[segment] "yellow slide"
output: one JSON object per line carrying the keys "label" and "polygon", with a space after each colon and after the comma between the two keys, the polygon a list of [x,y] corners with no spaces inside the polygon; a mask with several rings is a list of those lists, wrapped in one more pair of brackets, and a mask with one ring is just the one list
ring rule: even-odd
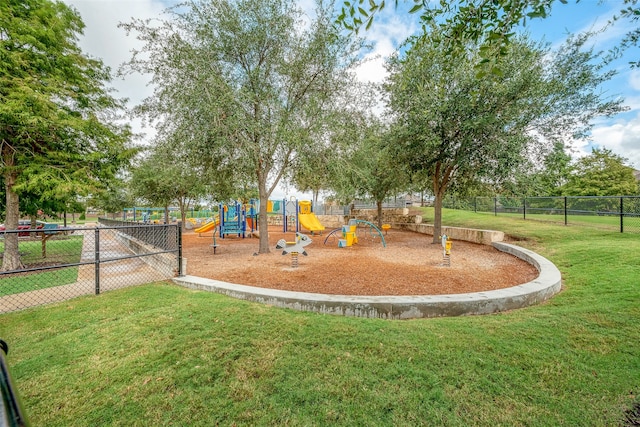
{"label": "yellow slide", "polygon": [[213,220],[208,222],[202,226],[198,228],[197,227],[194,231],[198,233],[202,233],[210,231],[214,229],[217,225],[217,220]]}
{"label": "yellow slide", "polygon": [[310,213],[306,214],[299,214],[299,221],[302,226],[308,230],[312,232],[321,231],[325,230],[325,228],[319,221],[317,217],[314,213]]}

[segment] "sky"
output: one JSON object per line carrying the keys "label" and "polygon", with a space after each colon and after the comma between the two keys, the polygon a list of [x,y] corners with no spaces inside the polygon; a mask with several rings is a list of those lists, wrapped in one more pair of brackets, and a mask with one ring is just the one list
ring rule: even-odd
{"label": "sky", "polygon": [[[80,38],[79,45],[87,54],[100,59],[115,72],[121,64],[130,59],[132,49],[141,47],[133,35],[128,36],[118,24],[136,18],[144,19],[161,17],[163,9],[178,2],[171,0],[61,0],[79,12],[86,26],[84,33]],[[627,62],[640,59],[637,48],[613,64],[618,73],[613,79],[601,88],[605,96],[622,97],[629,110],[610,118],[600,118],[595,121],[590,140],[573,146],[573,156],[578,157],[589,154],[593,148],[606,148],[627,159],[627,164],[640,170],[640,70],[631,69]],[[580,0],[576,3],[571,0],[566,4],[556,1],[548,18],[529,20],[522,30],[529,32],[534,39],[545,41],[556,47],[565,40],[568,34],[602,28],[623,6],[623,0]],[[406,13],[408,6],[401,1],[399,9],[389,6],[380,14],[368,32],[362,33],[374,48],[364,55],[368,60],[356,73],[364,81],[380,82],[385,78],[384,61],[407,37],[418,31],[417,16]],[[131,108],[153,92],[148,85],[148,79],[139,75],[131,75],[114,79],[113,84],[118,96],[128,98],[128,104]],[[628,30],[628,22],[611,27],[594,40],[595,50],[606,50],[614,46]],[[298,192],[282,184],[274,193],[272,198],[293,197],[309,200],[312,195]],[[135,132],[144,132],[146,140],[151,140],[154,134],[153,128],[144,127],[138,119],[131,122]],[[305,10],[312,11],[314,0],[300,0],[299,4]],[[391,6],[396,2],[388,2]]]}

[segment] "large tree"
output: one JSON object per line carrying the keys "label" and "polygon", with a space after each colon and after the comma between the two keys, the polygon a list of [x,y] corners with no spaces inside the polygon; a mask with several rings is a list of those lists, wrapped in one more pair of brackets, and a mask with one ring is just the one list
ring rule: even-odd
{"label": "large tree", "polygon": [[266,209],[268,198],[289,167],[291,160],[331,109],[333,97],[340,91],[348,89],[349,70],[357,63],[355,55],[360,46],[343,37],[334,25],[332,5],[319,5],[314,19],[305,18],[292,0],[235,1],[211,0],[190,3],[173,11],[171,18],[156,26],[148,22],[135,21],[124,26],[145,42],[145,47],[125,66],[125,70],[152,74],[156,89],[153,97],[146,101],[143,110],[152,117],[169,125],[179,123],[185,128],[191,129],[204,159],[215,158],[217,163],[233,164],[249,182],[258,188],[260,201],[260,226],[259,253],[269,252]]}
{"label": "large tree", "polygon": [[626,159],[605,148],[601,149],[594,148],[590,155],[580,158],[573,167],[573,171],[570,175],[569,180],[562,188],[563,194],[574,196],[614,196],[637,195],[639,191],[639,184],[634,175],[634,169],[626,164]]}
{"label": "large tree", "polygon": [[394,195],[401,189],[407,188],[409,179],[405,169],[405,165],[401,158],[394,153],[394,141],[390,129],[378,120],[372,120],[361,125],[358,129],[358,138],[353,141],[354,146],[351,154],[347,159],[341,172],[345,178],[342,182],[347,181],[357,197],[373,199],[376,203],[377,209],[377,218],[378,226],[381,227],[383,221],[382,214],[382,205],[384,200]]}
{"label": "large tree", "polygon": [[382,204],[384,200],[396,194],[398,190],[407,188],[408,179],[405,166],[394,153],[390,142],[392,134],[388,127],[378,119],[372,117],[352,122],[352,131],[340,136],[349,141],[343,145],[345,149],[340,156],[329,167],[329,172],[331,176],[331,189],[337,199],[342,201],[346,204],[356,198],[374,200],[377,206],[378,226],[382,226]]}
{"label": "large tree", "polygon": [[[19,194],[24,191],[37,194],[44,199],[64,200],[70,194],[83,194],[99,191],[101,182],[111,179],[119,168],[128,161],[132,153],[126,146],[129,136],[129,128],[116,125],[112,120],[122,103],[113,98],[105,85],[109,80],[109,70],[98,60],[86,57],[77,45],[77,38],[84,26],[78,14],[63,3],[46,0],[3,1],[0,5],[0,171],[4,179],[6,198],[6,229],[17,229],[19,214]],[[20,267],[17,234],[6,234],[2,270],[12,270]]]}
{"label": "large tree", "polygon": [[502,75],[477,78],[474,68],[481,48],[477,43],[470,43],[465,51],[452,55],[450,50],[441,43],[442,35],[438,28],[433,28],[430,33],[414,40],[403,55],[393,58],[389,64],[390,76],[386,85],[390,98],[390,106],[398,123],[401,136],[398,152],[414,170],[425,170],[430,177],[435,198],[434,243],[438,242],[442,221],[441,212],[443,199],[448,189],[472,185],[479,180],[498,184],[507,177],[532,153],[545,153],[551,145],[568,137],[584,137],[593,117],[620,112],[620,100],[603,99],[597,88],[600,83],[610,77],[610,73],[603,73],[596,53],[582,47],[586,38],[571,38],[562,49],[552,52],[523,39],[511,43],[497,62]]}
{"label": "large tree", "polygon": [[571,156],[567,150],[564,143],[558,141],[554,144],[550,152],[540,158],[527,158],[505,183],[498,188],[493,190],[492,195],[498,192],[507,195],[519,197],[544,196],[558,196],[563,195],[562,190],[562,186],[567,183],[571,172]]}
{"label": "large tree", "polygon": [[[195,160],[185,146],[183,139],[173,139],[165,141],[161,140],[155,144],[132,172],[130,183],[134,196],[144,200],[152,205],[165,208],[165,221],[168,222],[168,209],[171,204],[177,204],[180,211],[181,220],[184,227],[187,210],[200,199],[211,194],[209,185],[213,182],[223,182],[226,178],[221,171],[211,178],[200,162]],[[217,193],[219,199],[227,195],[223,193]],[[224,186],[218,186],[221,190]]]}
{"label": "large tree", "polygon": [[[482,43],[482,47],[475,65],[481,76],[488,72],[501,72],[496,60],[506,52],[506,48],[516,35],[518,26],[525,25],[532,19],[543,19],[550,15],[553,8],[572,2],[580,4],[580,0],[444,0],[437,1],[417,0],[374,0],[362,1],[344,0],[338,20],[339,24],[356,33],[362,28],[369,29],[380,12],[390,6],[395,6],[396,10],[408,3],[407,13],[418,15],[420,23],[426,28],[437,22],[444,32],[444,40],[450,52],[463,49],[469,41]],[[614,37],[620,37],[616,34],[620,26],[629,28],[612,50],[610,59],[622,57],[630,48],[636,48],[640,39],[640,28],[636,25],[640,17],[639,0],[624,0],[619,4],[622,8],[600,31],[606,31],[609,27],[614,27]],[[640,67],[640,61],[636,58],[628,58],[631,68]]]}

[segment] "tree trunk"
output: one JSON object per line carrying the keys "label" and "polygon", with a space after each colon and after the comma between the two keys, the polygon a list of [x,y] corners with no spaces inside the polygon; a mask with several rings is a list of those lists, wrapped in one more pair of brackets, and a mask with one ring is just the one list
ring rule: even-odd
{"label": "tree trunk", "polygon": [[258,254],[265,254],[270,252],[269,246],[268,225],[267,207],[268,201],[268,194],[266,190],[263,185],[259,185],[259,219],[258,223],[259,237],[259,247]]}
{"label": "tree trunk", "polygon": [[383,213],[382,204],[382,200],[378,200],[377,202],[376,200],[377,206],[377,225],[381,230],[382,224],[382,211]]}
{"label": "tree trunk", "polygon": [[[17,230],[19,221],[19,196],[14,192],[13,188],[17,179],[17,172],[5,172],[4,177],[5,182],[6,202],[5,230]],[[4,252],[2,264],[2,271],[6,271],[17,270],[23,267],[20,259],[18,245],[18,233],[6,233],[4,240]],[[5,157],[5,166],[13,166],[13,160]]]}
{"label": "tree trunk", "polygon": [[434,191],[435,195],[436,194],[434,202],[434,222],[433,243],[435,244],[440,243],[440,239],[442,227],[442,210],[443,194]]}
{"label": "tree trunk", "polygon": [[441,181],[439,176],[440,168],[441,167],[437,167],[433,179],[433,193],[435,198],[434,203],[434,222],[433,243],[437,244],[441,242],[442,226],[442,211],[443,199],[446,189],[446,184]]}
{"label": "tree trunk", "polygon": [[441,243],[440,237],[442,234],[442,209],[444,196],[451,179],[454,168],[449,166],[438,163],[435,167],[432,183],[433,183],[433,193],[435,198],[434,203],[434,226],[433,243],[436,244]]}
{"label": "tree trunk", "polygon": [[181,197],[179,200],[179,204],[181,223],[182,229],[185,230],[186,218],[186,212],[188,208],[189,203],[185,203],[183,199]]}

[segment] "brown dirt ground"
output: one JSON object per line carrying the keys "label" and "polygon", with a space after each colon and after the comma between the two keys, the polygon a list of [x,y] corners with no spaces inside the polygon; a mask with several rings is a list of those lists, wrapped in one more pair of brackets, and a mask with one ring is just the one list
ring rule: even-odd
{"label": "brown dirt ground", "polygon": [[431,295],[464,293],[500,289],[528,282],[539,276],[536,268],[513,256],[499,251],[489,246],[459,241],[452,241],[451,266],[443,266],[443,252],[441,244],[431,244],[432,236],[392,229],[385,236],[387,247],[383,247],[379,238],[369,238],[368,228],[358,228],[358,243],[349,248],[338,248],[337,238],[330,237],[324,245],[329,229],[321,235],[310,236],[313,242],[305,248],[309,256],[298,255],[298,268],[292,268],[292,257],[275,248],[276,242],[283,237],[288,241],[294,241],[294,233],[286,233],[272,227],[269,231],[270,254],[253,255],[258,251],[258,238],[216,237],[217,248],[214,256],[212,232],[199,234],[188,230],[183,235],[183,256],[187,258],[187,274],[229,282],[266,288],[316,293],[346,295]]}

